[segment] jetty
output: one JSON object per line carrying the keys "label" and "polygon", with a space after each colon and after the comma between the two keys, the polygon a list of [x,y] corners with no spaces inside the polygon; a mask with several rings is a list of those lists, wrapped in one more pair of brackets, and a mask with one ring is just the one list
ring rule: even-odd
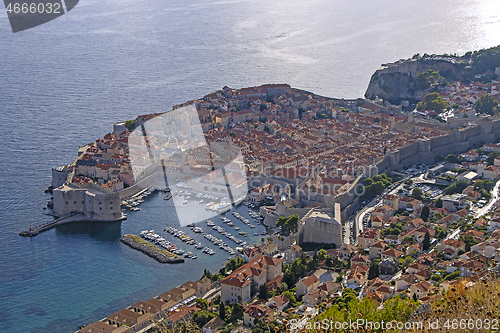
{"label": "jetty", "polygon": [[184,259],[177,255],[166,250],[162,250],[155,245],[143,240],[138,236],[131,234],[125,234],[120,240],[125,244],[132,248],[144,253],[150,257],[156,260],[161,263],[183,263]]}
{"label": "jetty", "polygon": [[122,215],[120,219],[107,221],[103,220],[95,220],[88,217],[81,213],[71,213],[71,214],[58,218],[52,221],[45,222],[39,225],[31,226],[28,230],[22,231],[18,234],[21,236],[28,237],[33,237],[44,231],[46,231],[60,225],[68,223],[83,222],[101,222],[101,223],[122,221],[126,219],[126,215]]}

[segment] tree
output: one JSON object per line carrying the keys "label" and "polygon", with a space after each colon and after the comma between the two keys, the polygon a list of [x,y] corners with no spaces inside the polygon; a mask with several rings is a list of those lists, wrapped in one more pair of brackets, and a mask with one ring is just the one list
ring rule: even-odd
{"label": "tree", "polygon": [[290,305],[293,307],[295,307],[296,303],[296,299],[293,293],[289,291],[285,291],[283,294],[286,298],[290,300]]}
{"label": "tree", "polygon": [[186,320],[182,320],[172,327],[169,322],[165,320],[159,321],[154,321],[155,327],[153,330],[154,333],[192,333],[199,332],[200,328],[197,324],[193,319],[193,317]]}
{"label": "tree", "polygon": [[445,161],[449,163],[458,163],[459,161],[458,157],[456,157],[458,156],[454,154],[450,154],[445,157]]}
{"label": "tree", "polygon": [[368,279],[370,280],[375,278],[379,276],[379,271],[378,262],[375,260],[373,260],[370,266],[368,274]]}
{"label": "tree", "polygon": [[201,309],[202,310],[206,310],[208,307],[208,301],[206,299],[198,298],[197,297],[196,302],[197,307]]}
{"label": "tree", "polygon": [[127,120],[126,122],[125,120],[124,126],[131,132],[135,127],[135,121],[133,120]]}
{"label": "tree", "polygon": [[424,100],[419,102],[417,105],[417,110],[421,111],[424,110],[430,109],[435,111],[439,113],[443,112],[448,106],[447,102],[436,92],[432,92],[424,96]]}
{"label": "tree", "polygon": [[379,117],[375,117],[374,122],[376,123],[380,123],[380,118]]}
{"label": "tree", "polygon": [[273,237],[271,236],[270,235],[267,239],[268,243],[271,244],[273,243]]}
{"label": "tree", "polygon": [[265,237],[261,237],[261,243],[264,243],[265,241]]}
{"label": "tree", "polygon": [[259,299],[263,299],[266,300],[270,298],[270,295],[267,284],[264,284],[259,287],[259,291],[258,295]]}
{"label": "tree", "polygon": [[300,219],[299,214],[295,214],[288,217],[279,217],[277,222],[276,225],[277,227],[281,227],[282,233],[296,232],[298,229],[298,223]]}
{"label": "tree", "polygon": [[193,314],[193,320],[197,323],[199,327],[202,327],[213,318],[216,316],[212,313],[208,311],[204,310],[201,311],[198,311]]}
{"label": "tree", "polygon": [[478,244],[478,241],[471,235],[460,235],[459,239],[463,241],[465,244],[465,251],[467,252],[471,250],[471,246]]}
{"label": "tree", "polygon": [[327,259],[329,256],[325,249],[320,249],[317,253],[317,257],[320,262],[321,262]]}
{"label": "tree", "polygon": [[435,229],[435,238],[440,240],[446,237],[447,233],[447,231],[440,227],[436,226]]}
{"label": "tree", "polygon": [[234,322],[239,319],[243,319],[244,313],[244,307],[240,303],[236,303],[233,307],[230,320],[232,322]]}
{"label": "tree", "polygon": [[[435,220],[439,220],[443,218],[443,217],[442,213],[438,212],[434,214],[434,217],[437,219]],[[441,206],[440,208],[442,208]]]}
{"label": "tree", "polygon": [[225,320],[225,306],[223,302],[222,301],[221,299],[219,306],[219,317],[223,320]]}
{"label": "tree", "polygon": [[495,184],[491,180],[485,179],[483,180],[479,180],[474,183],[474,186],[476,190],[480,190],[483,189],[487,191],[491,191],[494,188]]}
{"label": "tree", "polygon": [[412,192],[412,197],[416,199],[420,200],[422,199],[422,195],[423,193],[422,189],[418,188],[414,188]]}
{"label": "tree", "polygon": [[280,287],[279,287],[282,292],[284,292],[288,290],[288,285],[284,282],[283,281],[280,285]]}
{"label": "tree", "polygon": [[443,203],[441,198],[438,198],[434,203],[436,208],[441,208],[443,207]]}
{"label": "tree", "polygon": [[500,154],[498,152],[494,151],[488,154],[488,156],[487,160],[486,160],[488,165],[493,165],[494,163],[494,159],[498,157]]}
{"label": "tree", "polygon": [[488,94],[485,94],[479,98],[475,105],[475,112],[483,114],[494,115],[496,110],[497,110],[498,104],[494,97]]}
{"label": "tree", "polygon": [[424,239],[422,245],[424,250],[426,250],[430,248],[430,235],[428,231],[427,231],[424,237]]}
{"label": "tree", "polygon": [[421,212],[421,216],[420,216],[423,221],[427,221],[430,213],[430,209],[429,209],[428,205],[424,205],[424,207],[423,207]]}
{"label": "tree", "polygon": [[460,180],[445,188],[445,193],[448,194],[460,193],[466,188],[469,186],[468,182],[464,180]]}
{"label": "tree", "polygon": [[419,90],[424,90],[430,88],[431,86],[443,81],[444,79],[440,74],[438,71],[435,71],[431,69],[428,69],[428,70],[422,73],[418,72],[417,74],[416,81],[416,89]]}

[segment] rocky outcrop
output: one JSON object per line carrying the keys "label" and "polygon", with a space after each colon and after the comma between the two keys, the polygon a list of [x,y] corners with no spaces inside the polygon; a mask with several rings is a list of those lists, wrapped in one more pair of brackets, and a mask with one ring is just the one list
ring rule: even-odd
{"label": "rocky outcrop", "polygon": [[132,248],[144,253],[150,257],[156,260],[161,263],[180,263],[184,262],[184,259],[168,251],[159,249],[158,247],[145,241],[144,241],[137,236],[130,234],[122,236],[121,241]]}
{"label": "rocky outcrop", "polygon": [[423,59],[417,60],[409,59],[407,60],[402,60],[392,64],[385,64],[373,74],[365,94],[365,98],[372,99],[378,97],[391,102],[397,104],[402,100],[409,100],[413,101],[421,99],[422,91],[417,91],[415,87],[415,79],[418,72],[422,73],[430,69],[437,71],[448,81],[457,80],[460,76],[463,67],[452,62],[443,60]]}
{"label": "rocky outcrop", "polygon": [[393,102],[407,99],[408,100],[415,100],[415,81],[413,77],[406,73],[392,72],[394,73],[383,73],[377,70],[372,76],[369,85],[365,94],[365,97],[369,99],[374,99],[377,97]]}

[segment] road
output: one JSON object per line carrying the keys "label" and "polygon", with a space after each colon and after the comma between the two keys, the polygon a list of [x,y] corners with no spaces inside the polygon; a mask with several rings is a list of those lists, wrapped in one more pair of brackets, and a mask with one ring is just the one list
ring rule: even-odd
{"label": "road", "polygon": [[495,185],[492,196],[489,202],[486,206],[482,208],[477,211],[474,217],[477,218],[481,217],[482,216],[488,212],[491,208],[498,200],[498,194],[500,183],[500,179]]}

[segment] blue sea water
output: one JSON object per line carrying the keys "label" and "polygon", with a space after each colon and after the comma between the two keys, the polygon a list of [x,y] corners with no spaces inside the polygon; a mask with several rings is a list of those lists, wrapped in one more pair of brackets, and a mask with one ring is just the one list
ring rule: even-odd
{"label": "blue sea water", "polygon": [[[70,163],[76,156],[77,148],[111,131],[113,122],[134,118],[138,115],[169,110],[172,105],[202,96],[224,86],[241,87],[271,83],[285,83],[326,96],[353,98],[362,96],[372,73],[383,63],[409,57],[416,53],[461,53],[500,44],[500,4],[492,0],[351,1],[329,0],[209,0],[133,1],[81,0],[75,9],[58,19],[33,29],[15,34],[11,33],[5,11],[0,6],[0,123],[2,127],[0,157],[0,332],[72,332],[79,325],[95,321],[141,299],[145,300],[190,279],[198,279],[205,268],[216,271],[223,265],[227,255],[203,256],[180,265],[163,265],[121,244],[118,238],[125,233],[137,233],[144,229],[162,230],[165,225],[176,223],[174,213],[158,195],[149,197],[139,212],[130,213],[125,222],[104,225],[88,224],[65,225],[31,238],[18,237],[18,232],[33,224],[50,219],[43,210],[50,195],[43,192],[50,183],[50,168]],[[261,237],[248,237],[257,242]]]}

